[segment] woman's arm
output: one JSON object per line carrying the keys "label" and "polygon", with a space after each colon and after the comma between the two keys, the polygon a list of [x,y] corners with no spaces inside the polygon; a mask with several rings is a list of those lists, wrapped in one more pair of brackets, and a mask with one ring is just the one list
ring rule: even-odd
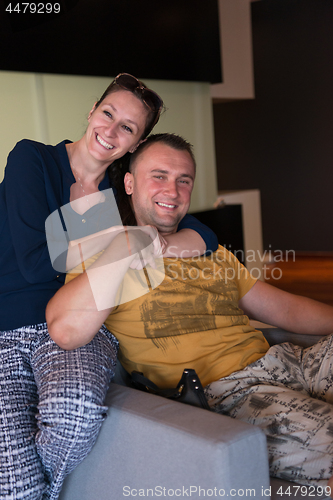
{"label": "woman's arm", "polygon": [[190,214],[187,214],[180,223],[178,227],[178,232],[172,235],[165,237],[167,244],[166,250],[164,254],[165,257],[180,257],[182,258],[197,257],[206,253],[216,251],[218,247],[218,241],[217,237],[213,231]]}
{"label": "woman's arm", "polygon": [[52,209],[47,196],[45,179],[47,168],[44,160],[35,142],[24,140],[18,143],[8,157],[4,181],[8,219],[15,253],[20,271],[26,280],[30,283],[46,282],[55,279],[59,273],[52,267],[46,242],[45,227],[45,221]]}
{"label": "woman's arm", "polygon": [[85,261],[91,257],[99,253],[110,245],[112,241],[119,233],[124,231],[124,226],[114,226],[90,235],[69,242],[68,247],[66,265],[66,271],[69,271],[74,268],[79,264]]}
{"label": "woman's arm", "polygon": [[198,257],[206,253],[206,244],[202,237],[196,231],[192,229],[188,229],[184,228],[175,233],[168,236],[164,236],[164,240],[166,241],[166,248],[163,257],[176,257],[183,258]]}
{"label": "woman's arm", "polygon": [[[116,236],[128,229],[129,230],[133,229],[133,227],[123,226],[114,226],[98,232],[69,242],[68,247],[66,266],[66,270],[67,272],[73,269],[86,260],[106,249],[111,243]],[[166,243],[164,238],[160,236],[156,229],[152,226],[141,226],[140,230],[148,235],[155,243],[155,247],[158,247],[162,257],[162,255],[166,247]]]}

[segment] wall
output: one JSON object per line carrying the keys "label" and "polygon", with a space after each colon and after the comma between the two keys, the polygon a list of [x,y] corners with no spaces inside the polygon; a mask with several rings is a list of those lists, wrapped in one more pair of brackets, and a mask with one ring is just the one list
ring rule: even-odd
{"label": "wall", "polygon": [[214,104],[215,139],[217,156],[218,184],[221,190],[260,189],[261,195],[264,247],[286,250],[293,249],[299,251],[333,251],[333,238],[331,234],[333,206],[332,188],[333,182],[333,101],[332,97],[333,81],[333,2],[325,0],[263,0],[252,4],[252,22],[255,87],[255,99]]}
{"label": "wall", "polygon": [[211,85],[211,93],[214,103],[238,99],[247,99],[254,98],[254,82],[253,69],[252,46],[251,2],[256,0],[218,0],[219,15],[220,37],[221,65],[223,69],[223,82]]}
{"label": "wall", "polygon": [[[20,139],[27,138],[52,144],[56,144],[65,138],[73,140],[79,139],[84,133],[89,112],[95,102],[110,82],[111,78],[58,75],[0,71],[0,106],[2,113],[2,124],[0,138],[0,181],[3,176],[3,171],[8,153]],[[163,115],[154,132],[174,132],[180,134],[193,144],[197,161],[197,177],[192,199],[191,210],[198,210],[212,207],[217,195],[217,188],[214,141],[212,106],[210,94],[210,85],[206,83],[147,80],[142,77],[146,84],[155,90],[163,97],[167,110]]]}

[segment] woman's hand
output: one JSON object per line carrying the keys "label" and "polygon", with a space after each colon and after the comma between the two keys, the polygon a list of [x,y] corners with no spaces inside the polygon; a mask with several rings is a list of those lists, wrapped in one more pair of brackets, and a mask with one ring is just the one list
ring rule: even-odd
{"label": "woman's hand", "polygon": [[162,256],[165,252],[167,245],[168,244],[166,240],[158,231],[156,227],[151,225],[146,225],[148,226],[140,226],[139,228],[144,232],[150,236],[153,242],[154,247],[156,254],[156,256]]}
{"label": "woman's hand", "polygon": [[162,236],[158,232],[156,228],[152,226],[141,226],[139,227],[135,227],[125,228],[125,232],[127,240],[128,250],[129,254],[134,256],[130,266],[131,269],[141,270],[149,264],[152,268],[156,268],[156,263],[154,259],[161,258],[166,247],[166,242]]}

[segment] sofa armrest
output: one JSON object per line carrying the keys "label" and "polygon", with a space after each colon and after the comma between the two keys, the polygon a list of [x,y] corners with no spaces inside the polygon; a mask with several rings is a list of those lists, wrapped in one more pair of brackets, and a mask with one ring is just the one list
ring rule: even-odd
{"label": "sofa armrest", "polygon": [[298,345],[304,347],[308,347],[318,342],[322,337],[318,335],[299,334],[293,333],[279,328],[275,328],[262,328],[261,330],[269,344],[273,345],[285,342],[290,342],[295,345]]}
{"label": "sofa armrest", "polygon": [[280,328],[275,327],[255,320],[251,320],[250,323],[253,326],[258,330],[262,331],[266,339],[270,345],[273,345],[285,342],[290,342],[296,345],[304,347],[308,347],[318,342],[323,336],[317,335],[313,335],[293,333]]}
{"label": "sofa armrest", "polygon": [[233,490],[253,490],[251,496],[255,498],[262,498],[262,489],[269,488],[269,477],[266,441],[265,435],[259,428],[228,417],[115,384],[111,384],[106,403],[109,407],[108,417],[104,423],[95,445],[88,457],[66,478],[60,500],[89,500],[93,498],[116,499],[134,495],[130,490],[136,490],[137,496],[163,496],[163,489],[175,491],[174,496],[189,496],[190,490],[192,498],[199,498],[199,487],[206,490],[223,489],[226,497]]}

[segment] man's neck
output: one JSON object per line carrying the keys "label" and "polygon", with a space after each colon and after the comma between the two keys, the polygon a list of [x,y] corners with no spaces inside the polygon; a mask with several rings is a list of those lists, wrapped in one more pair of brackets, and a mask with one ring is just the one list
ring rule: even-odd
{"label": "man's neck", "polygon": [[157,228],[159,232],[160,235],[164,237],[166,237],[176,233],[178,228],[178,225],[177,228],[175,230],[169,231],[163,231]]}
{"label": "man's neck", "polygon": [[[173,229],[168,230],[165,228],[161,227],[157,227],[155,226],[152,224],[153,227],[156,227],[156,228],[161,236],[166,237],[177,232],[178,228],[178,224],[176,228],[171,228]],[[144,226],[148,224],[144,224],[137,220],[137,226]]]}

